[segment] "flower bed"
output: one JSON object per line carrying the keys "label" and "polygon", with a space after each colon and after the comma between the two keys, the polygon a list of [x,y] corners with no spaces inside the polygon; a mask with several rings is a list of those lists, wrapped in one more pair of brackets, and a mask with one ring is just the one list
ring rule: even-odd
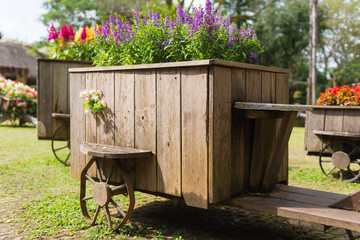
{"label": "flower bed", "polygon": [[37,91],[29,86],[23,84],[16,81],[9,80],[4,78],[5,77],[0,77],[0,94],[2,97],[2,102],[5,102],[1,104],[2,108],[1,111],[6,111],[2,114],[7,115],[9,119],[13,124],[17,120],[22,121],[22,118],[25,114],[36,117],[36,105]]}
{"label": "flower bed", "polygon": [[317,100],[316,104],[319,105],[332,106],[330,105],[345,106],[359,106],[360,104],[360,83],[359,85],[351,87],[348,85],[331,88],[327,89],[324,93],[320,93],[320,97]]}

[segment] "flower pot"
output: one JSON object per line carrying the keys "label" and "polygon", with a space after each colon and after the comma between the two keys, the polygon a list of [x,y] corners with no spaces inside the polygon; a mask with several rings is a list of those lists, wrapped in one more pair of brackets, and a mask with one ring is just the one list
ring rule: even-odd
{"label": "flower pot", "polygon": [[[253,136],[246,130],[253,127],[253,121],[241,119],[233,106],[236,101],[251,102],[288,103],[289,99],[287,70],[219,60],[196,61],[126,66],[83,68],[70,68],[71,158],[71,175],[78,179],[87,159],[79,150],[79,145],[84,142],[92,142],[151,150],[154,154],[153,158],[136,160],[133,173],[135,189],[167,196],[183,197],[187,205],[206,209],[209,204],[217,203],[228,199],[247,190],[251,157],[251,140]],[[79,96],[80,90],[101,88],[108,108],[105,117],[95,117],[84,113]],[[287,154],[285,154],[278,180],[287,182]],[[115,173],[113,181],[121,181]],[[92,177],[96,177],[95,171]]]}

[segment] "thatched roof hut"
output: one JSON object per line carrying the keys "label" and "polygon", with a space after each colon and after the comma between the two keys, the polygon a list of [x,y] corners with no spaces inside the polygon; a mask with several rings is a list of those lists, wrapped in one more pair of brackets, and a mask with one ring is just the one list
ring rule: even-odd
{"label": "thatched roof hut", "polygon": [[36,83],[37,69],[37,63],[36,58],[26,53],[26,46],[20,42],[12,40],[8,40],[0,40],[0,74],[7,78],[15,80],[32,85]]}

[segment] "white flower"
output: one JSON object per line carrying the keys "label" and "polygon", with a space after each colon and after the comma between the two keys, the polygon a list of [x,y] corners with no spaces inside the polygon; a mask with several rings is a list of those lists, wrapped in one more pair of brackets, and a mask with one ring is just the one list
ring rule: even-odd
{"label": "white flower", "polygon": [[96,96],[92,96],[93,101],[94,100],[98,100],[99,99],[98,96],[94,95]]}

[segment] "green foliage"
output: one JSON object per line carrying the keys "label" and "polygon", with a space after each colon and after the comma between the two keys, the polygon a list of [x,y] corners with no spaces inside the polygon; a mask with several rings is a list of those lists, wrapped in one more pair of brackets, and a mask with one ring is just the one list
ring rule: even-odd
{"label": "green foliage", "polygon": [[301,58],[301,54],[308,45],[309,43],[309,5],[306,1],[298,0],[293,1],[287,0],[279,2],[264,10],[254,21],[254,27],[260,39],[264,44],[265,47],[264,52],[263,64],[266,65],[285,68],[290,68],[294,73],[296,61]]}

